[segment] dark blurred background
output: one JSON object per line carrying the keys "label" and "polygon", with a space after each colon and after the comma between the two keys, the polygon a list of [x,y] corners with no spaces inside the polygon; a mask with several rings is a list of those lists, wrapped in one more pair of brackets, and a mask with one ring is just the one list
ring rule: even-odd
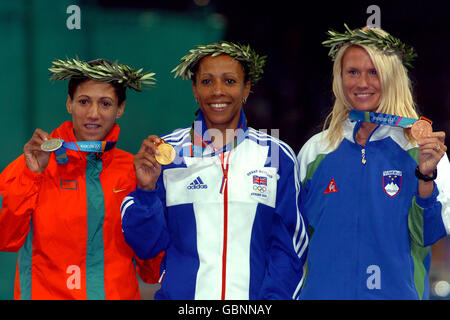
{"label": "dark blurred background", "polygon": [[[70,119],[65,108],[68,82],[49,82],[47,69],[53,59],[78,56],[82,59],[104,58],[157,72],[158,85],[153,89],[140,93],[128,92],[126,114],[119,121],[122,131],[118,146],[132,153],[136,153],[142,139],[150,133],[163,134],[176,128],[190,125],[196,109],[189,82],[175,79],[170,72],[194,45],[226,40],[250,44],[258,53],[268,56],[263,78],[253,89],[245,108],[249,125],[256,129],[279,129],[279,138],[288,143],[296,153],[311,136],[321,130],[322,123],[332,106],[331,75],[332,63],[327,55],[328,49],[321,46],[329,27],[343,32],[345,22],[350,28],[363,27],[372,13],[365,12],[370,5],[377,5],[381,11],[381,27],[415,48],[418,56],[409,74],[413,84],[414,96],[421,114],[433,120],[433,129],[447,132],[446,144],[450,146],[450,40],[450,4],[449,0],[411,1],[322,1],[300,2],[287,1],[187,0],[180,1],[148,0],[25,0],[11,1],[1,0],[0,5],[0,34],[2,40],[0,86],[0,133],[3,137],[0,171],[20,154],[25,143],[37,127],[50,132],[62,122]],[[433,247],[431,282],[432,298],[437,299],[450,298],[450,241],[444,238]],[[16,253],[0,253],[0,299],[12,299]],[[81,11],[81,29],[70,30],[66,23],[71,14],[65,11],[71,5],[77,5]]]}

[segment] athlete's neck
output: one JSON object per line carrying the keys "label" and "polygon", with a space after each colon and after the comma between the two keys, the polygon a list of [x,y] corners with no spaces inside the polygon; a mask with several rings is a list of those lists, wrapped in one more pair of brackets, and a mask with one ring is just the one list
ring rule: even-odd
{"label": "athlete's neck", "polygon": [[377,126],[377,124],[369,123],[367,122],[363,122],[355,136],[356,142],[362,146],[365,146],[372,132],[374,131]]}

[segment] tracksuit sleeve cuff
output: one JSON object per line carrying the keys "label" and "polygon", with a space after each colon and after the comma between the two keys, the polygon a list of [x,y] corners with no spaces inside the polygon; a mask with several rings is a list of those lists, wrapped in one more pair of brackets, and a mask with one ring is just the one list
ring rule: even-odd
{"label": "tracksuit sleeve cuff", "polygon": [[431,208],[436,203],[439,192],[437,186],[435,182],[433,182],[433,191],[430,196],[429,196],[425,198],[422,197],[417,194],[416,197],[416,202],[420,207],[425,208]]}
{"label": "tracksuit sleeve cuff", "polygon": [[159,184],[157,184],[155,189],[153,190],[146,190],[142,189],[137,186],[136,185],[135,197],[139,203],[141,203],[148,206],[152,206],[154,204],[155,198],[156,197],[158,197],[158,193],[160,188]]}
{"label": "tracksuit sleeve cuff", "polygon": [[39,182],[43,177],[44,174],[42,173],[36,173],[32,171],[25,165],[21,176],[20,177],[20,183],[25,185],[27,184]]}

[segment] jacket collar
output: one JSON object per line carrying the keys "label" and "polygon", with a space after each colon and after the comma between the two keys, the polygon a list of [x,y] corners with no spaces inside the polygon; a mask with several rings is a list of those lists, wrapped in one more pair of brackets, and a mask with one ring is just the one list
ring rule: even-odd
{"label": "jacket collar", "polygon": [[[70,121],[66,121],[59,127],[54,130],[50,135],[51,138],[59,138],[64,140],[64,142],[76,142],[77,140],[75,137],[73,129],[73,123]],[[117,141],[120,133],[120,129],[117,123],[115,123],[110,131],[105,138],[104,141]],[[66,149],[67,155],[70,158],[74,158],[82,160],[85,160],[88,153],[86,152],[82,152]],[[110,161],[112,157],[112,151],[115,150],[115,147],[110,150],[98,154],[98,156],[102,158],[104,163]]]}
{"label": "jacket collar", "polygon": [[[399,146],[405,150],[408,150],[414,147],[414,146],[408,139],[404,133],[404,129],[400,127],[395,127],[387,125],[378,125],[371,134],[367,142],[368,143],[385,139],[390,138],[396,142]],[[355,136],[360,127],[362,123],[361,121],[354,121],[346,119],[343,125],[343,137],[353,143],[356,143]]]}
{"label": "jacket collar", "polygon": [[197,157],[198,156],[214,156],[231,150],[236,147],[244,140],[248,133],[247,120],[244,112],[242,107],[240,114],[239,122],[235,131],[235,137],[233,141],[224,146],[218,150],[214,150],[214,148],[208,130],[204,116],[203,112],[199,109],[199,114],[191,127],[190,134],[192,145],[191,156]]}

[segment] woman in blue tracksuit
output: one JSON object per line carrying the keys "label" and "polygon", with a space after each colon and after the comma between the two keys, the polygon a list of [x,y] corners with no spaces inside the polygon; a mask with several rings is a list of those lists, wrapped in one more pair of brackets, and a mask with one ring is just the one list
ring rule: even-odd
{"label": "woman in blue tracksuit", "polygon": [[122,206],[122,225],[125,239],[139,257],[151,257],[165,249],[164,265],[162,272],[161,288],[155,295],[156,299],[296,299],[303,282],[303,266],[307,250],[308,236],[297,204],[301,186],[298,177],[298,162],[290,147],[278,139],[248,127],[243,109],[251,87],[260,77],[265,60],[248,47],[226,42],[221,42],[198,47],[182,58],[182,62],[175,70],[176,76],[191,79],[194,96],[201,109],[193,125],[161,137],[167,143],[174,147],[177,156],[171,164],[161,166],[155,159],[160,138],[152,136],[144,140],[134,162],[138,184],[137,189],[124,199]]}
{"label": "woman in blue tracksuit", "polygon": [[[398,126],[405,118],[396,117],[418,118],[414,105],[406,68],[413,56],[413,51],[395,41],[388,41],[385,32],[380,29],[361,29],[353,31],[347,28],[346,33],[329,32],[331,38],[323,43],[331,47],[330,54],[334,59],[333,76],[334,108],[325,122],[324,130],[310,139],[302,148],[298,155],[302,186],[302,206],[308,225],[310,244],[307,265],[307,273],[300,299],[427,299],[429,294],[428,277],[430,262],[430,245],[450,233],[450,165],[446,153],[445,132],[434,132],[413,138],[410,130]],[[358,120],[366,121],[353,121],[352,113],[360,114]],[[373,118],[374,112],[383,114]]]}

